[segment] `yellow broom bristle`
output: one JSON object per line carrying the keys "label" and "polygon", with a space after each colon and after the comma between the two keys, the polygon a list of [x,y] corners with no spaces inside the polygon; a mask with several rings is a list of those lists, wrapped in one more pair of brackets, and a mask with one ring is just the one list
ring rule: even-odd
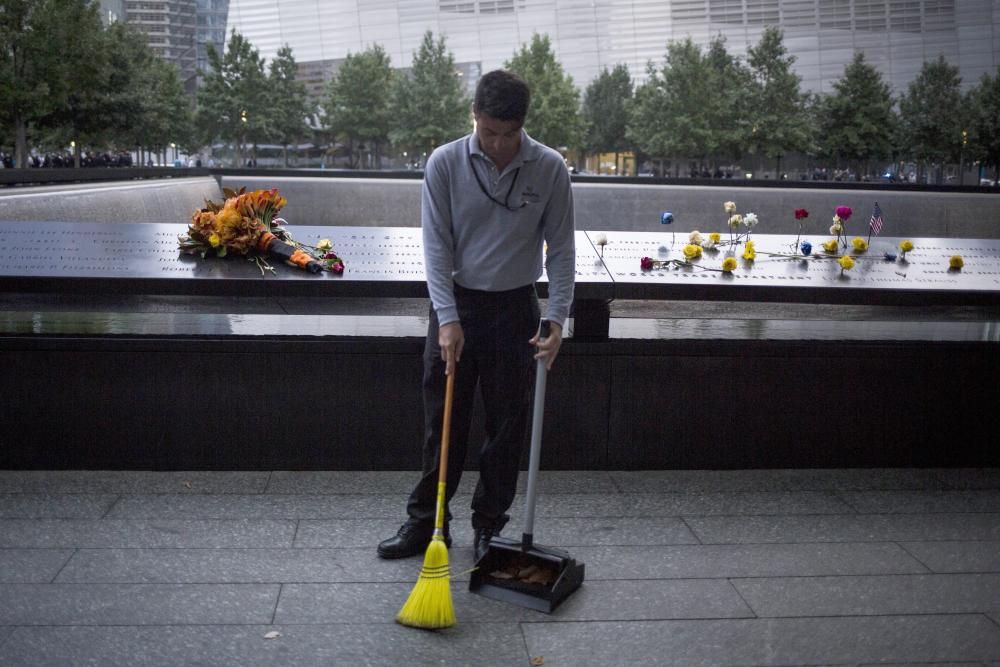
{"label": "yellow broom bristle", "polygon": [[451,594],[447,547],[442,539],[435,537],[426,550],[424,562],[419,578],[408,599],[396,616],[396,621],[403,625],[427,629],[434,629],[450,627],[456,623]]}

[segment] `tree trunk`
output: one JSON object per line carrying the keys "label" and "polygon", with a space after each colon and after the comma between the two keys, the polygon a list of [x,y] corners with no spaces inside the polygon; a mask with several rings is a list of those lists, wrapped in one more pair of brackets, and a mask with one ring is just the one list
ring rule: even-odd
{"label": "tree trunk", "polygon": [[15,129],[15,166],[18,168],[27,168],[27,153],[26,128],[26,122],[22,114],[17,114],[14,119]]}

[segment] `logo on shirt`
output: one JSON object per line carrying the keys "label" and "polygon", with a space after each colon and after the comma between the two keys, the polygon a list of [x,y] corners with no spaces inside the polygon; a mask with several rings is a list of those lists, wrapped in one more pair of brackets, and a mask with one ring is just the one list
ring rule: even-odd
{"label": "logo on shirt", "polygon": [[525,188],[522,192],[521,195],[522,200],[532,203],[538,203],[540,200],[540,195],[534,190],[533,186],[529,184]]}

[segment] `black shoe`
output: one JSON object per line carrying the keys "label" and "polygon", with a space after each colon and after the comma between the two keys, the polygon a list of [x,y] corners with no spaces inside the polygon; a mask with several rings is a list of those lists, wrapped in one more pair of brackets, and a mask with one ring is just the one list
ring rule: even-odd
{"label": "black shoe", "polygon": [[494,527],[475,528],[474,549],[475,561],[479,562],[487,552],[491,538],[500,534],[500,528]]}
{"label": "black shoe", "polygon": [[[385,559],[393,559],[404,558],[424,553],[433,536],[433,529],[421,524],[408,521],[402,525],[395,536],[380,543],[377,548],[378,556]],[[445,526],[444,531],[445,545],[450,548],[451,540],[448,527]]]}

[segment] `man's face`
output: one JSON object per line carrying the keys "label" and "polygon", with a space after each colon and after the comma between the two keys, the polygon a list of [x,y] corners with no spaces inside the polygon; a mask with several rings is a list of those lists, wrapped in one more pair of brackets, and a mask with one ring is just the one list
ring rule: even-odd
{"label": "man's face", "polygon": [[519,151],[522,124],[517,121],[507,121],[499,120],[485,113],[481,112],[475,115],[477,137],[482,150],[497,166],[504,166],[512,161]]}

